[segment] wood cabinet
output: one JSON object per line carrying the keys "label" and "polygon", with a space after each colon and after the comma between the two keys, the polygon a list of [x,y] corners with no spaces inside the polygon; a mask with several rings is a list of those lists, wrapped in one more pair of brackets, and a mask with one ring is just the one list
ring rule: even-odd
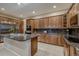
{"label": "wood cabinet", "polygon": [[67,27],[77,26],[78,24],[77,13],[78,15],[78,8],[79,4],[73,4],[67,14]]}
{"label": "wood cabinet", "polygon": [[43,18],[44,27],[42,28],[48,28],[49,26],[49,17],[45,17],[47,18]]}
{"label": "wood cabinet", "polygon": [[59,35],[58,38],[58,45],[63,46],[64,46],[65,42],[64,40],[64,36],[63,35]]}
{"label": "wood cabinet", "polygon": [[59,15],[57,16],[45,17],[44,18],[34,19],[27,20],[27,24],[32,25],[30,26],[34,29],[47,28],[62,28],[63,27],[64,17],[63,15]]}
{"label": "wood cabinet", "polygon": [[37,37],[38,36],[31,38],[31,56],[35,55],[35,53],[37,52],[38,44],[37,40],[38,42]]}
{"label": "wood cabinet", "polygon": [[39,21],[39,28],[44,28],[44,22],[43,18],[38,19]]}
{"label": "wood cabinet", "polygon": [[34,26],[35,24],[34,28],[39,28],[39,20],[35,19],[37,20],[34,20]]}
{"label": "wood cabinet", "polygon": [[[69,10],[67,14],[66,13],[67,21],[67,27],[71,28],[72,26],[73,28],[78,26],[79,26],[79,19],[76,17],[78,17],[79,9],[79,4],[75,3],[74,5],[73,3]],[[64,46],[64,52],[65,56],[76,56],[76,48],[74,46],[70,45],[67,43],[65,43]],[[76,29],[77,28],[75,28],[75,29]],[[75,35],[75,32],[74,33]]]}
{"label": "wood cabinet", "polygon": [[71,46],[66,43],[64,46],[64,55],[67,56],[76,56],[76,49],[72,46]]}
{"label": "wood cabinet", "polygon": [[[38,28],[48,28],[49,25],[49,17],[41,18],[40,19],[39,18],[37,23],[39,24]],[[38,22],[39,22],[39,23]]]}
{"label": "wood cabinet", "polygon": [[58,43],[58,39],[57,35],[49,35],[49,37],[48,41],[49,39],[48,43],[57,45]]}
{"label": "wood cabinet", "polygon": [[63,19],[64,21],[63,15],[58,15],[60,16],[55,16],[49,17],[49,27],[54,28],[62,28],[63,26]]}
{"label": "wood cabinet", "polygon": [[45,42],[45,34],[43,33],[39,35],[38,40],[40,42]]}
{"label": "wood cabinet", "polygon": [[64,55],[66,56],[70,56],[70,52],[69,45],[65,44],[64,47]]}
{"label": "wood cabinet", "polygon": [[[7,24],[12,26],[12,25],[16,27],[19,27],[17,28],[19,33],[23,33],[23,21],[18,19],[14,19],[2,16],[0,16],[0,23],[3,24]],[[3,32],[6,33],[12,33],[14,31],[5,31],[7,32]],[[3,33],[2,31],[1,33]]]}
{"label": "wood cabinet", "polygon": [[55,18],[56,17],[49,17],[49,27],[52,27],[50,28],[55,27],[55,21],[56,23]]}
{"label": "wood cabinet", "polygon": [[19,33],[23,33],[24,31],[23,25],[24,27],[24,23],[25,22],[21,21],[19,23],[19,31],[18,29]]}
{"label": "wood cabinet", "polygon": [[64,46],[64,37],[61,35],[48,34],[43,34],[45,33],[39,35],[41,36],[38,37],[38,41],[41,42],[48,43],[49,44],[53,44],[61,46]]}
{"label": "wood cabinet", "polygon": [[[42,18],[31,20],[30,23],[32,29],[41,29],[44,28],[42,29],[47,28],[60,28],[64,27],[63,24],[64,20],[64,16],[62,15],[57,15],[59,16],[54,16]],[[63,46],[64,42],[63,36],[59,35],[55,35],[51,34],[52,35],[45,33],[41,33],[39,37],[38,36],[38,41],[50,44],[61,45]],[[29,24],[29,21],[28,22]]]}
{"label": "wood cabinet", "polygon": [[0,23],[13,25],[17,25],[16,21],[21,21],[19,20],[6,17],[4,17],[0,16]]}

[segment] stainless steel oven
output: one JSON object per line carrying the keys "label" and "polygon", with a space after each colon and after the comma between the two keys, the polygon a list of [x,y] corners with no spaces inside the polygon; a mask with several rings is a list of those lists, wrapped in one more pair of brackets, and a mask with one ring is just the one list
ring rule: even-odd
{"label": "stainless steel oven", "polygon": [[30,25],[26,25],[26,31],[25,32],[26,36],[26,40],[31,39],[31,26]]}

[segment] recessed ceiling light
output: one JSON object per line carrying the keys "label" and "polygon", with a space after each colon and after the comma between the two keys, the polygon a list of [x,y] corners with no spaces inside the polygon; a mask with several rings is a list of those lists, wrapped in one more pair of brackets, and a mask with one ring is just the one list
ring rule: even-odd
{"label": "recessed ceiling light", "polygon": [[56,5],[54,5],[53,8],[56,8]]}
{"label": "recessed ceiling light", "polygon": [[21,17],[23,17],[22,13],[20,16]]}
{"label": "recessed ceiling light", "polygon": [[1,8],[2,11],[6,10],[4,9],[6,8]]}
{"label": "recessed ceiling light", "polygon": [[19,5],[21,5],[21,3],[16,3]]}
{"label": "recessed ceiling light", "polygon": [[31,12],[34,14],[35,14],[35,11]]}

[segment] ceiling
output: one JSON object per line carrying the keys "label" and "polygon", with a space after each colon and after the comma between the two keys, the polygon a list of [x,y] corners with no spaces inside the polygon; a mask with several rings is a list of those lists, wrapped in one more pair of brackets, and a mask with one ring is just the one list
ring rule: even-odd
{"label": "ceiling", "polygon": [[[19,3],[21,4],[15,3],[0,3],[0,12],[5,14],[10,15],[17,17],[25,18],[33,16],[35,16],[47,13],[54,12],[61,10],[68,9],[71,5],[71,3]],[[5,8],[5,10],[1,10],[1,8]],[[57,8],[53,8],[54,4],[56,7]],[[34,15],[33,12],[33,11],[35,11]]]}

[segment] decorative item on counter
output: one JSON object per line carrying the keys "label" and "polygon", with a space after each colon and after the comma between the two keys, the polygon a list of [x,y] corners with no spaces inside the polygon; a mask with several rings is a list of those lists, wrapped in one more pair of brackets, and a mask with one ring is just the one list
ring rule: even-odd
{"label": "decorative item on counter", "polygon": [[12,27],[9,31],[15,33],[16,33],[16,28]]}
{"label": "decorative item on counter", "polygon": [[47,33],[47,31],[44,31],[44,33]]}

